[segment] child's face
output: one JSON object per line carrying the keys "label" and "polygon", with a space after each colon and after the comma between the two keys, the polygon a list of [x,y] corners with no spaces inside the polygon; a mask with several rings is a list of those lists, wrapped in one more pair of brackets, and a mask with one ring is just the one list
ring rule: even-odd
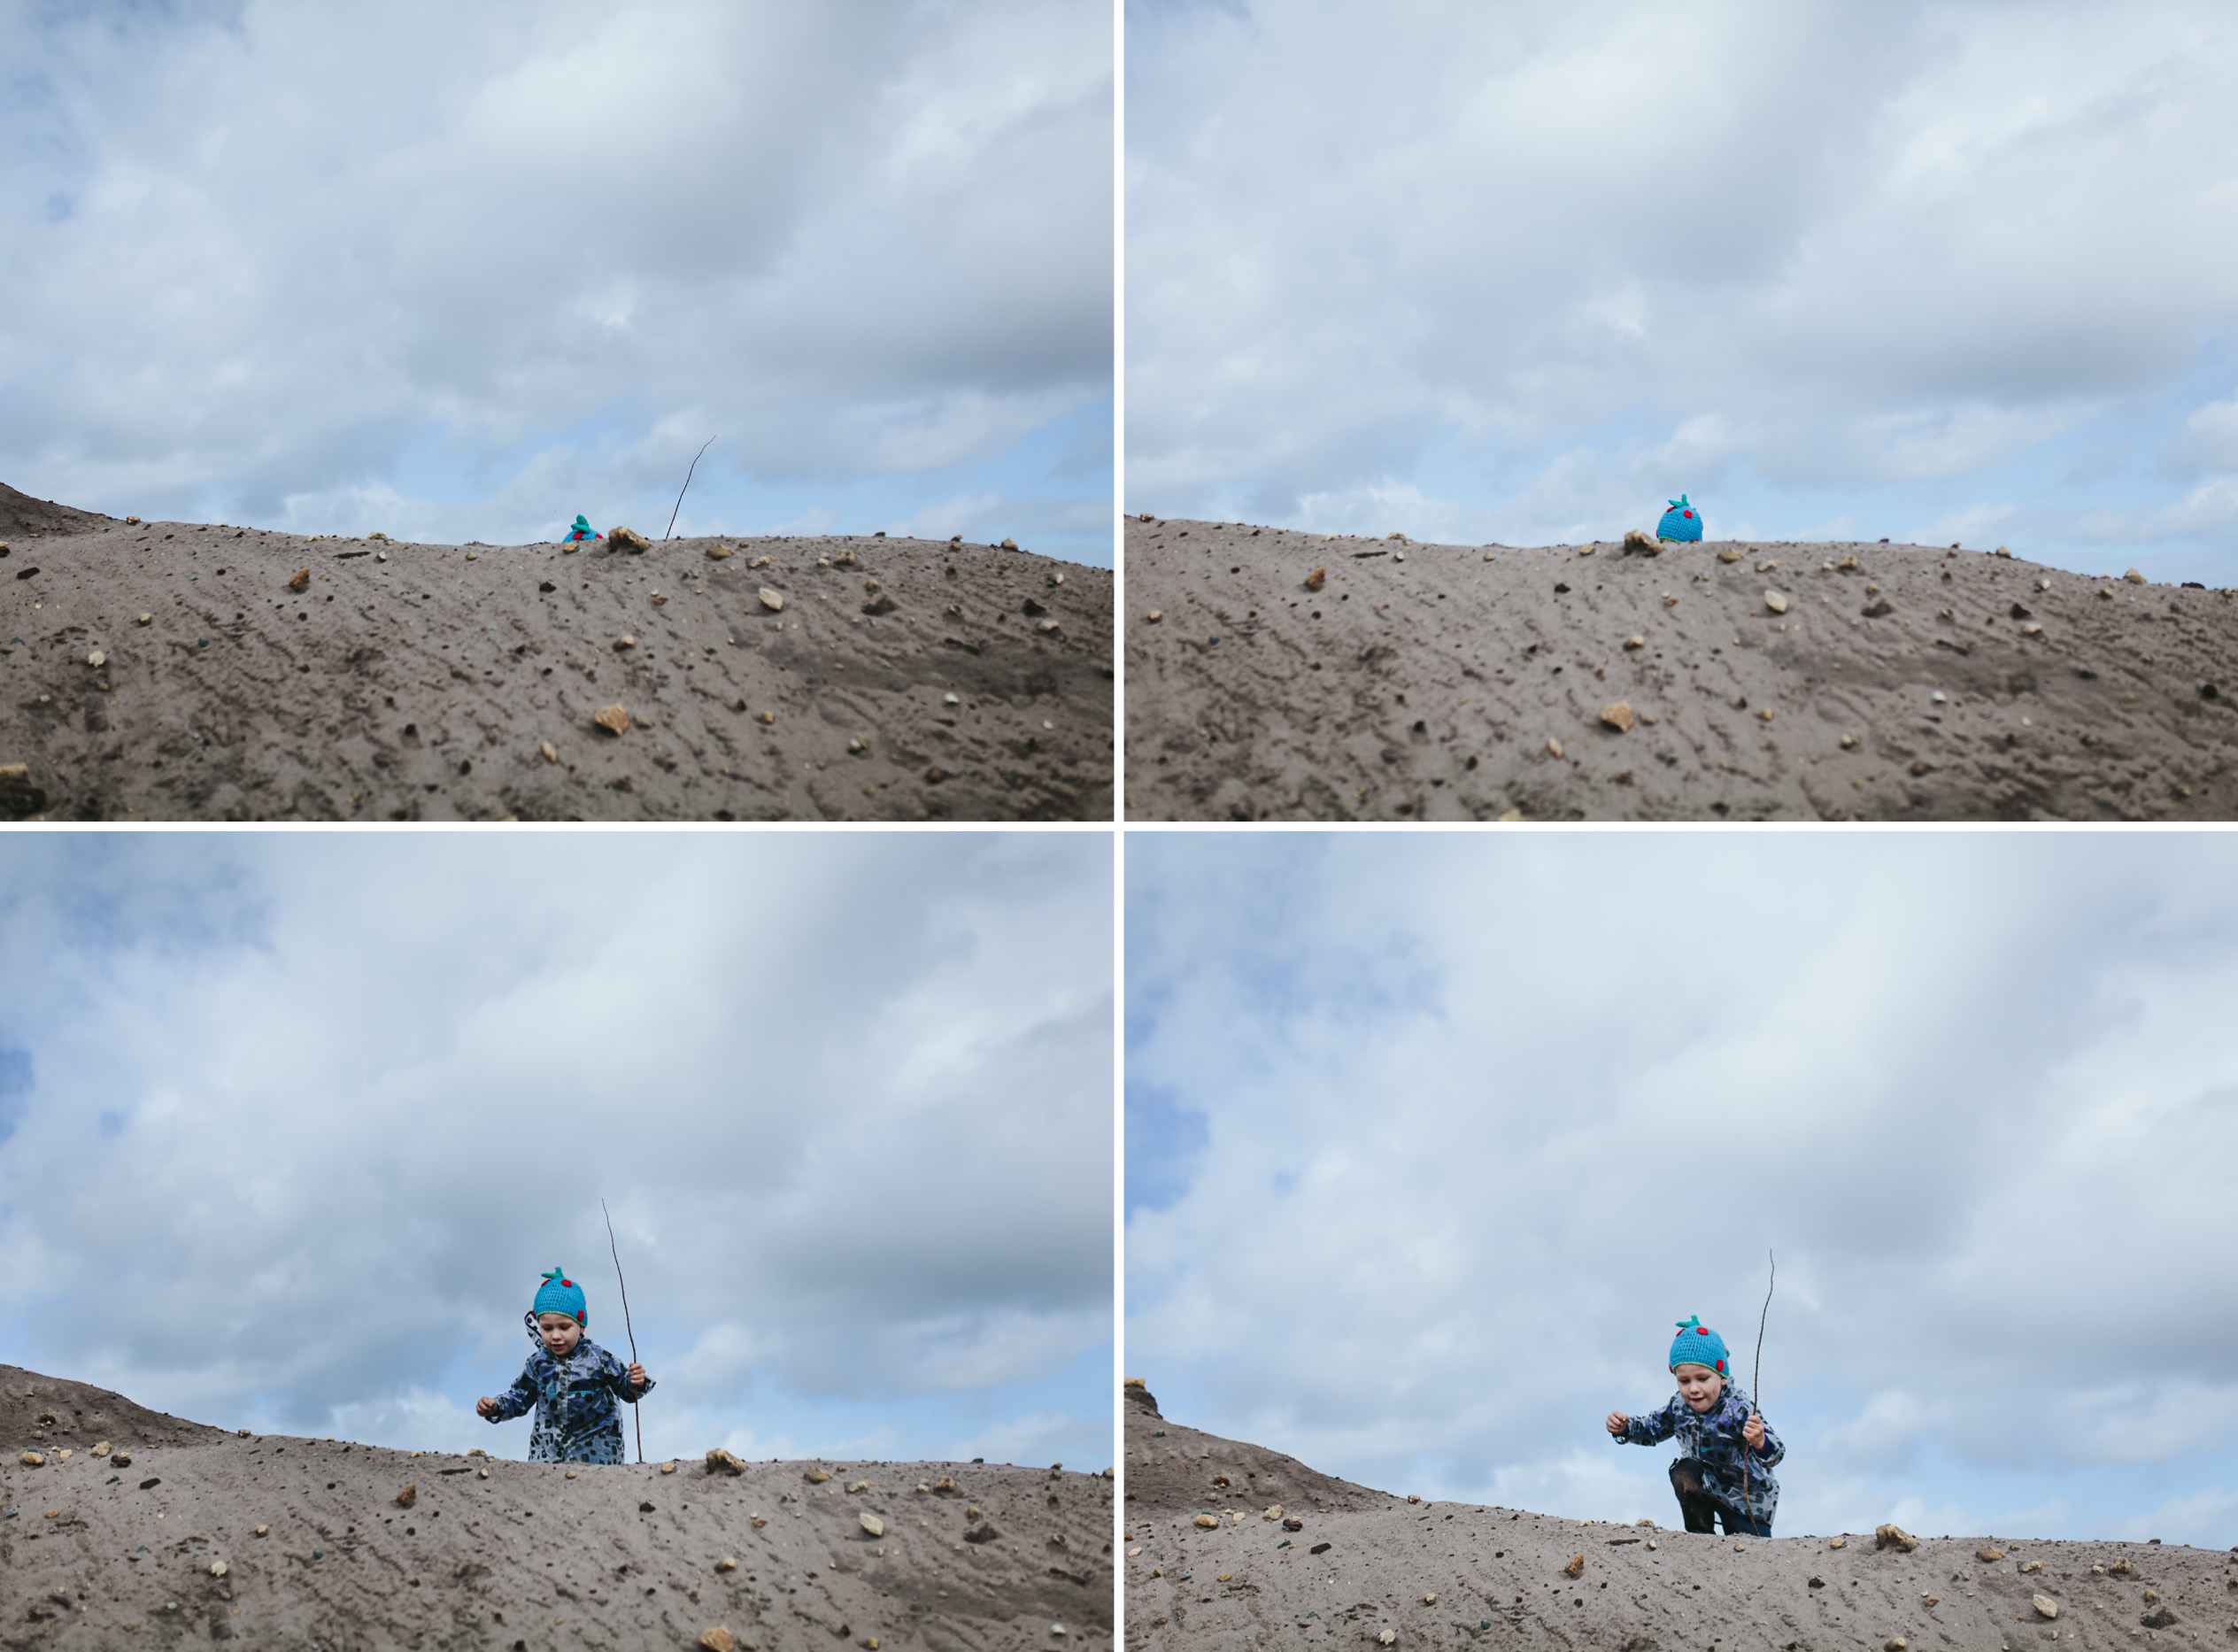
{"label": "child's face", "polygon": [[1724,1379],[1709,1367],[1686,1363],[1676,1368],[1675,1375],[1681,1395],[1693,1411],[1704,1414],[1716,1404],[1722,1392]]}
{"label": "child's face", "polygon": [[564,1358],[573,1352],[583,1334],[582,1328],[572,1316],[556,1313],[545,1313],[538,1316],[539,1330],[546,1347],[556,1357]]}

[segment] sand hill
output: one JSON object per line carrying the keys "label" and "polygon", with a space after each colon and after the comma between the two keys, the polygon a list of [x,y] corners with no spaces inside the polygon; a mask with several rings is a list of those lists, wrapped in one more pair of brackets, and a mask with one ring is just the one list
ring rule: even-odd
{"label": "sand hill", "polygon": [[1907,1652],[1912,1648],[2010,1649],[2057,1645],[2223,1644],[2238,1631],[2238,1555],[2142,1544],[1911,1536],[1883,1545],[1875,1534],[1733,1539],[1391,1495],[1318,1474],[1285,1455],[1167,1422],[1146,1388],[1130,1386],[1123,1425],[1125,1643],[1131,1648],[1197,1652],[1272,1647],[1573,1648],[1615,1652]]}
{"label": "sand hill", "polygon": [[733,1474],[702,1463],[565,1468],[292,1437],[239,1435],[149,1411],[104,1390],[0,1364],[0,1648],[104,1648],[235,1640],[249,1646],[544,1648],[929,1648],[936,1652],[1113,1644],[1112,1480],[1061,1469],[930,1463],[755,1463]]}
{"label": "sand hill", "polygon": [[76,820],[844,819],[993,821],[1111,818],[1115,791],[1112,572],[992,546],[883,538],[685,539],[631,551],[314,538],[223,525],[119,521],[0,490],[0,817]]}
{"label": "sand hill", "polygon": [[1882,544],[1702,543],[1628,555],[1621,544],[1527,549],[1405,544],[1200,521],[1129,520],[1126,531],[1126,805],[1131,820],[1599,819],[2188,820],[2238,818],[2238,598],[2232,592],[2086,578],[1991,552]]}

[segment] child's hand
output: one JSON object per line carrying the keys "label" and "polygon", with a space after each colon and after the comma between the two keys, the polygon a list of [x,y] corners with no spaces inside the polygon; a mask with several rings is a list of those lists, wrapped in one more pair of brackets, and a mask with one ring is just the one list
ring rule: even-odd
{"label": "child's hand", "polygon": [[632,1386],[641,1388],[645,1386],[646,1380],[644,1370],[641,1363],[632,1363],[627,1368],[627,1375]]}
{"label": "child's hand", "polygon": [[1744,1439],[1752,1448],[1762,1449],[1765,1442],[1765,1431],[1761,1417],[1752,1411],[1742,1431]]}
{"label": "child's hand", "polygon": [[1621,1437],[1625,1434],[1627,1428],[1627,1420],[1624,1413],[1612,1411],[1606,1419],[1605,1426],[1612,1436]]}
{"label": "child's hand", "polygon": [[491,1417],[497,1409],[497,1402],[492,1397],[483,1396],[477,1401],[476,1409],[478,1414],[486,1418]]}

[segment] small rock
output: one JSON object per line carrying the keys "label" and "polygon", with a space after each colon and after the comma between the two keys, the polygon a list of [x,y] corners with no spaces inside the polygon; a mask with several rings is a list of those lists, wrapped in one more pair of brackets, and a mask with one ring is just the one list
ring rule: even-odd
{"label": "small rock", "polygon": [[814,1467],[805,1472],[803,1477],[806,1481],[812,1484],[820,1484],[829,1481],[832,1477],[829,1471],[820,1467]]}
{"label": "small rock", "polygon": [[614,646],[618,649],[634,648],[637,645],[637,640],[633,635],[626,634],[617,639]]}
{"label": "small rock", "polygon": [[103,651],[96,650],[89,654],[86,663],[92,668],[98,668],[106,663],[106,656]]}
{"label": "small rock", "polygon": [[1211,1529],[1216,1528],[1219,1523],[1215,1516],[1200,1513],[1195,1517],[1194,1524],[1200,1528]]}
{"label": "small rock", "polygon": [[629,725],[629,714],[624,707],[618,703],[602,708],[594,714],[592,721],[595,725],[617,736],[625,732]]}
{"label": "small rock", "polygon": [[734,1557],[725,1557],[714,1563],[714,1570],[719,1573],[726,1573],[737,1570],[738,1563]]}
{"label": "small rock", "polygon": [[120,1451],[113,1454],[111,1461],[112,1466],[121,1467],[130,1466],[132,1460],[128,1453]]}
{"label": "small rock", "polygon": [[[745,1463],[720,1447],[709,1450],[706,1455],[706,1471],[711,1474],[721,1472],[735,1476],[743,1473],[745,1466]],[[830,1478],[821,1471],[815,1471],[809,1476],[812,1479],[820,1475],[824,1478]]]}
{"label": "small rock", "polygon": [[1262,1513],[1262,1518],[1269,1521],[1279,1521],[1283,1519],[1285,1512],[1282,1505],[1269,1506]]}
{"label": "small rock", "polygon": [[1859,737],[1854,732],[1846,732],[1841,737],[1840,743],[1841,746],[1846,749],[1856,747],[1859,742]]}
{"label": "small rock", "polygon": [[2144,575],[2138,570],[2133,567],[2126,572],[2123,577],[2126,582],[2135,584],[2142,584],[2147,583]]}
{"label": "small rock", "polygon": [[933,1494],[947,1495],[955,1494],[958,1488],[953,1477],[942,1476],[932,1486]]}
{"label": "small rock", "polygon": [[1326,567],[1318,567],[1306,577],[1303,583],[1304,588],[1309,591],[1319,591],[1324,588],[1326,579]]}
{"label": "small rock", "polygon": [[127,525],[138,525],[142,520],[135,514],[125,519]]}
{"label": "small rock", "polygon": [[1767,590],[1763,596],[1764,604],[1771,611],[1777,614],[1784,614],[1788,611],[1789,602],[1786,595],[1775,590]]}
{"label": "small rock", "polygon": [[310,569],[305,567],[297,571],[288,582],[288,589],[299,593],[306,591],[311,580]]}
{"label": "small rock", "polygon": [[872,1490],[872,1483],[865,1479],[850,1484],[846,1488],[849,1494],[855,1494]]}
{"label": "small rock", "polygon": [[1437,1597],[1433,1592],[1424,1595],[1423,1603],[1426,1605],[1434,1604]]}
{"label": "small rock", "polygon": [[412,1508],[416,1503],[416,1484],[408,1483],[397,1495],[395,1501],[397,1506],[406,1509]]}
{"label": "small rock", "polygon": [[852,567],[856,565],[857,559],[851,545],[843,550],[839,556],[832,560],[832,566]]}
{"label": "small rock", "polygon": [[1521,807],[1513,807],[1498,816],[1497,821],[1501,823],[1509,823],[1521,822],[1524,817]]}
{"label": "small rock", "polygon": [[1884,1652],[1906,1652],[1909,1646],[1908,1640],[1902,1637],[1895,1637],[1884,1643]]}
{"label": "small rock", "polygon": [[[1996,548],[1994,554],[1998,557],[2010,559],[2010,553],[2008,548],[2002,544]],[[1953,545],[1954,549],[1958,547]]]}
{"label": "small rock", "polygon": [[555,746],[550,740],[541,742],[539,749],[542,755],[547,762],[556,763],[558,760],[558,753]]}
{"label": "small rock", "polygon": [[749,561],[746,566],[749,570],[753,570],[770,565],[775,558],[768,553]]}
{"label": "small rock", "polygon": [[756,721],[765,725],[773,725],[776,719],[775,712],[764,711],[757,714]]}
{"label": "small rock", "polygon": [[112,1447],[110,1442],[104,1440],[98,1443],[90,1450],[90,1455],[96,1458],[106,1457],[110,1455]]}
{"label": "small rock", "polygon": [[1294,1532],[1301,1531],[1304,1524],[1302,1517],[1293,1516],[1286,1516],[1280,1521],[1284,1530]]}
{"label": "small rock", "polygon": [[1757,714],[1759,719],[1767,722],[1771,722],[1774,716],[1773,709],[1769,707],[1759,708]]}
{"label": "small rock", "polygon": [[709,560],[727,560],[735,553],[733,548],[720,544],[709,546],[706,553]]}
{"label": "small rock", "polygon": [[650,550],[650,543],[644,537],[624,526],[616,526],[610,530],[607,537],[611,550],[641,554]]}
{"label": "small rock", "polygon": [[1149,610],[1146,616],[1146,622],[1154,624],[1161,621],[1163,616],[1161,610]]}
{"label": "small rock", "polygon": [[1395,1631],[1386,1628],[1377,1636],[1378,1644],[1387,1647],[1395,1644],[1396,1637]]}
{"label": "small rock", "polygon": [[1000,548],[1008,551],[1016,552],[1019,547],[1015,538],[1007,537],[1000,544]]}
{"label": "small rock", "polygon": [[2179,1621],[2175,1614],[2165,1603],[2155,1610],[2142,1617],[2139,1621],[2142,1626],[2150,1629],[2158,1629],[2171,1626]]}
{"label": "small rock", "polygon": [[1892,605],[1884,598],[1874,601],[1863,610],[1864,617],[1870,618],[1886,617],[1894,612]]}
{"label": "small rock", "polygon": [[1558,737],[1549,736],[1545,745],[1548,754],[1557,759],[1563,758],[1564,754],[1563,747]]}
{"label": "small rock", "polygon": [[1564,1575],[1573,1579],[1580,1577],[1585,1568],[1585,1559],[1581,1554],[1574,1556],[1563,1569]]}
{"label": "small rock", "polygon": [[761,606],[769,612],[781,612],[784,606],[784,598],[782,594],[767,587],[759,589],[758,598]]}
{"label": "small rock", "polygon": [[2022,634],[2026,636],[2039,636],[2042,634],[2044,628],[2041,622],[2032,621],[2022,626]]}
{"label": "small rock", "polygon": [[664,1475],[671,1474],[675,1472],[677,1465],[672,1461],[661,1464],[659,1472]]}
{"label": "small rock", "polygon": [[1045,634],[1058,632],[1061,629],[1060,621],[1053,618],[1045,618],[1037,622],[1036,630]]}
{"label": "small rock", "polygon": [[1215,1581],[1224,1583],[1232,1580],[1232,1573],[1223,1572],[1216,1575]]}
{"label": "small rock", "polygon": [[2039,1615],[2047,1619],[2056,1618],[2059,1612],[2058,1604],[2049,1597],[2040,1594],[2033,1596],[2033,1603]]}
{"label": "small rock", "polygon": [[1896,1548],[1904,1552],[1910,1552],[1918,1548],[1918,1540],[1893,1524],[1885,1524],[1876,1528],[1876,1549]]}
{"label": "small rock", "polygon": [[1830,1540],[1829,1545],[1830,1549],[1841,1549],[1846,1547],[1847,1539],[1845,1535],[1838,1535]]}
{"label": "small rock", "polygon": [[152,614],[143,613],[136,616],[135,623],[145,627],[152,622]]}
{"label": "small rock", "polygon": [[1779,560],[1774,559],[1764,560],[1757,565],[1756,571],[1761,574],[1773,571],[1783,566]]}
{"label": "small rock", "polygon": [[1628,702],[1621,700],[1604,706],[1600,713],[1600,722],[1622,732],[1629,731],[1634,722],[1634,713]]}
{"label": "small rock", "polygon": [[848,745],[848,749],[851,753],[860,754],[868,753],[870,748],[868,741],[860,737],[851,737]]}
{"label": "small rock", "polygon": [[[1628,555],[1637,554],[1653,557],[1660,554],[1663,544],[1655,537],[1637,529],[1627,531],[1623,541],[1622,554]],[[1721,560],[1736,560],[1739,553],[1722,550],[1719,554]]]}
{"label": "small rock", "polygon": [[1644,647],[1645,640],[1643,635],[1636,634],[1625,639],[1622,645],[1624,650],[1635,650]]}
{"label": "small rock", "polygon": [[227,1574],[228,1568],[227,1561],[220,1559],[212,1562],[208,1570],[212,1576],[221,1578]]}
{"label": "small rock", "polygon": [[2022,1574],[2031,1573],[2041,1569],[2043,1563],[2040,1560],[2033,1559],[2020,1564],[2018,1569]]}
{"label": "small rock", "polygon": [[697,1643],[707,1652],[735,1652],[737,1641],[726,1625],[719,1624],[702,1632]]}
{"label": "small rock", "polygon": [[1740,561],[1743,553],[1733,547],[1725,547],[1719,550],[1717,553],[1717,560],[1721,562],[1730,564]]}
{"label": "small rock", "polygon": [[2133,1575],[2134,1569],[2126,1555],[2118,1558],[2109,1568],[2110,1574],[2125,1577]]}
{"label": "small rock", "polygon": [[270,1528],[266,1525],[259,1525],[255,1529],[255,1535],[260,1537],[268,1535]]}
{"label": "small rock", "polygon": [[43,1466],[46,1460],[42,1453],[28,1450],[22,1453],[19,1458],[19,1463],[26,1467]]}

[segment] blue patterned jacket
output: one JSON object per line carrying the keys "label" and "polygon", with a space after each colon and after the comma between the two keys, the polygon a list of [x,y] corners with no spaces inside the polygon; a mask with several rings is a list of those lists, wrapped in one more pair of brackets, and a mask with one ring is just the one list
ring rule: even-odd
{"label": "blue patterned jacket", "polygon": [[649,1377],[641,1389],[631,1386],[624,1363],[584,1336],[564,1361],[557,1359],[541,1343],[525,1363],[522,1373],[497,1400],[493,1424],[536,1410],[528,1457],[532,1462],[625,1463],[619,1401],[635,1401],[655,1385]]}
{"label": "blue patterned jacket", "polygon": [[[1778,1502],[1779,1486],[1771,1470],[1784,1458],[1784,1446],[1767,1422],[1763,1448],[1746,1448],[1741,1432],[1752,1409],[1745,1390],[1729,1380],[1709,1411],[1697,1416],[1678,1393],[1651,1415],[1627,1417],[1623,1441],[1649,1447],[1676,1435],[1683,1455],[1702,1463],[1705,1490],[1717,1502],[1769,1525]],[[1743,1449],[1748,1459],[1747,1497],[1743,1495]]]}

